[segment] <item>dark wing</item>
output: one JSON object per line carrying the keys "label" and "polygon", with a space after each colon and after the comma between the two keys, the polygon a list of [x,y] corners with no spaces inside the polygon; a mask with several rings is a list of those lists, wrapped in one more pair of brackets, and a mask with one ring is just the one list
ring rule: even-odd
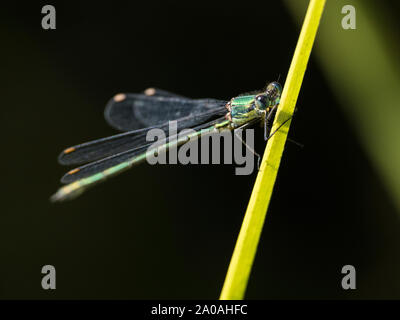
{"label": "dark wing", "polygon": [[[222,108],[226,105],[226,101],[211,99],[191,99],[180,96],[158,89],[151,88],[146,90],[143,94],[120,93],[114,96],[107,104],[105,110],[105,119],[111,126],[121,131],[128,131],[135,130],[152,126],[158,126],[172,120],[183,118],[188,118],[211,111]],[[198,123],[187,123],[188,128]]]}
{"label": "dark wing", "polygon": [[[87,164],[73,169],[68,172],[61,178],[61,182],[65,184],[74,182],[74,181],[91,176],[99,172],[101,172],[111,167],[116,166],[120,164],[144,153],[151,144],[148,144],[119,153],[107,157],[96,161],[91,162]],[[140,160],[144,160],[144,157]]]}
{"label": "dark wing", "polygon": [[[71,170],[62,177],[61,182],[64,183],[71,183],[81,179],[89,177],[106,170],[117,166],[126,162],[134,163],[137,164],[145,160],[146,156],[146,151],[151,149],[153,142],[150,142],[112,155],[89,163]],[[225,120],[224,116],[202,124],[193,128],[197,133],[208,133],[212,132],[212,129],[215,124]],[[157,142],[157,146],[154,146],[155,149],[158,146],[168,145],[171,137],[173,137],[178,140],[179,136],[176,134]],[[184,139],[176,145],[178,146],[189,141],[189,140]],[[113,171],[117,172],[118,168]],[[164,150],[167,151],[168,147]],[[207,131],[200,131],[205,130]]]}
{"label": "dark wing", "polygon": [[[164,123],[157,126],[153,126],[119,134],[104,138],[84,143],[65,149],[58,157],[59,163],[65,165],[72,165],[81,164],[94,161],[133,149],[141,147],[150,143],[146,139],[148,131],[155,128],[159,128],[165,132],[167,137],[169,130],[169,122]],[[193,112],[187,116],[176,119],[178,132],[186,128],[191,128],[213,120],[226,114],[225,105],[219,105],[218,107],[201,113]]]}

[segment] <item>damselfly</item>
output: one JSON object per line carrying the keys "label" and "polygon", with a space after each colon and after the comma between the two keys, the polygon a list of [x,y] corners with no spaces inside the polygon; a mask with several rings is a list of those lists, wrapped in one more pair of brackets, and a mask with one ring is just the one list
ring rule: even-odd
{"label": "damselfly", "polygon": [[[105,109],[105,119],[113,127],[124,132],[116,135],[84,143],[66,149],[58,156],[59,163],[63,165],[81,165],[65,174],[60,181],[66,185],[62,187],[51,197],[51,201],[60,201],[72,198],[80,194],[88,188],[108,178],[124,171],[145,160],[149,152],[157,153],[164,152],[173,147],[177,147],[206,134],[228,130],[244,129],[258,122],[263,122],[265,140],[268,137],[271,123],[274,117],[280,100],[282,89],[278,82],[272,82],[267,85],[266,89],[256,93],[237,96],[228,101],[212,99],[192,99],[153,88],[148,89],[142,94],[117,94],[108,103]],[[168,125],[170,120],[175,120],[179,131],[188,128],[196,130],[175,140],[170,136],[160,143],[156,149],[148,148],[151,144],[145,138],[150,129],[159,128],[167,132]]]}

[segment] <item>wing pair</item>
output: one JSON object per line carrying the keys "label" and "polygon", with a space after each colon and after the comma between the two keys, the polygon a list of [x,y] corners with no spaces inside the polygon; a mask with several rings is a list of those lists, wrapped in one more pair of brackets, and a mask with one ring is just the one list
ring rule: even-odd
{"label": "wing pair", "polygon": [[122,164],[143,154],[153,142],[146,141],[147,132],[154,128],[160,128],[168,135],[169,121],[176,120],[178,133],[181,129],[197,127],[224,116],[227,112],[225,107],[226,101],[211,99],[190,99],[158,89],[151,88],[146,90],[143,94],[117,94],[108,102],[105,111],[105,118],[112,127],[125,132],[108,137],[84,143],[66,149],[58,156],[59,163],[65,165],[77,165],[84,164],[66,173],[61,179],[61,183],[72,183],[78,180],[92,176]]}

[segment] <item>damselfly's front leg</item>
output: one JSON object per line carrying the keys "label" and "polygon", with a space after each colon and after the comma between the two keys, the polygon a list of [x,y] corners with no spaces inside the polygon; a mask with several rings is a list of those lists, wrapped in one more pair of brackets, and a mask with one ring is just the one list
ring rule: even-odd
{"label": "damselfly's front leg", "polygon": [[265,114],[264,119],[264,139],[266,142],[269,138],[269,136],[272,126],[272,121],[276,112],[277,106],[279,105],[274,105],[276,106],[272,107],[268,114]]}
{"label": "damselfly's front leg", "polygon": [[258,171],[260,167],[261,157],[256,151],[247,144],[246,143],[238,134],[237,129],[244,129],[254,124],[254,121],[251,121],[239,127],[234,130],[235,135],[245,146],[247,148],[257,157],[257,163]]}

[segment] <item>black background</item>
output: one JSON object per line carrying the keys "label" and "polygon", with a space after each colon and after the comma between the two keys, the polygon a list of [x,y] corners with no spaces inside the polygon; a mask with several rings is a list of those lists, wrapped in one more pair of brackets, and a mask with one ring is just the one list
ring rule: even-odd
{"label": "black background", "polygon": [[[3,135],[2,144],[2,207],[0,218],[0,297],[8,299],[137,299],[182,298],[213,299],[218,298],[256,175],[236,176],[232,165],[194,165],[152,166],[144,164],[91,190],[72,202],[52,204],[47,199],[59,186],[59,177],[67,170],[57,164],[56,157],[64,147],[116,133],[103,120],[103,108],[108,99],[118,92],[140,92],[151,85],[187,96],[227,99],[243,92],[259,89],[280,76],[283,83],[291,61],[299,30],[283,3],[276,1],[232,3],[174,2],[52,2],[57,12],[57,30],[47,32],[41,28],[41,9],[45,2],[9,5],[1,10],[1,59],[3,75],[1,113]],[[349,119],[345,118],[317,63],[311,57],[297,104],[298,109],[289,135],[306,146],[302,149],[287,143],[246,296],[251,299],[331,299],[400,298],[398,216],[380,178],[356,139]],[[341,287],[341,267],[347,264],[355,265],[357,272],[357,291],[344,291]],[[47,292],[41,288],[41,267],[47,264],[54,265],[57,271],[57,290]],[[256,134],[256,149],[261,153],[265,150],[261,129]]]}

